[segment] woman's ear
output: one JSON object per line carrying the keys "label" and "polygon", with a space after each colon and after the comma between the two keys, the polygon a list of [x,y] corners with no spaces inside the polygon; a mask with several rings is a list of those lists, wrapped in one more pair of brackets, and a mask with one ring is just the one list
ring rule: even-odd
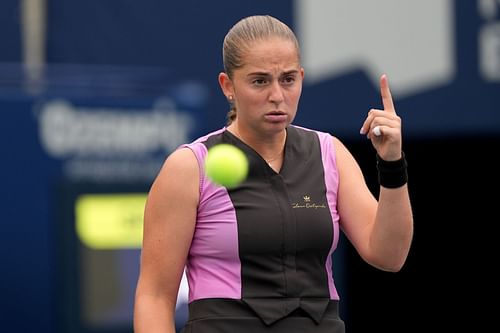
{"label": "woman's ear", "polygon": [[227,99],[230,99],[229,96],[232,96],[231,99],[234,95],[234,91],[233,84],[231,80],[228,75],[225,72],[221,72],[218,77],[219,84],[223,92]]}

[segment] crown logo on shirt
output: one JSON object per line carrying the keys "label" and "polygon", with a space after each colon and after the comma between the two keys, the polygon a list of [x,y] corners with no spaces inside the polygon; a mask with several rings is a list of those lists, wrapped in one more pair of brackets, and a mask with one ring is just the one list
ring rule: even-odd
{"label": "crown logo on shirt", "polygon": [[311,201],[311,197],[308,195],[303,195],[302,197],[303,201],[302,203],[296,202],[292,203],[292,208],[297,209],[311,209],[309,208],[317,209],[321,208],[325,210],[326,206],[324,203],[319,203],[313,202]]}

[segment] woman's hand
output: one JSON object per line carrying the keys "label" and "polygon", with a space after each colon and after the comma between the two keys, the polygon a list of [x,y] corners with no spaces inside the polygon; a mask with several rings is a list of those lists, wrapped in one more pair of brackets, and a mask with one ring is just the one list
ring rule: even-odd
{"label": "woman's hand", "polygon": [[393,101],[389,87],[387,75],[383,74],[380,79],[380,83],[381,95],[384,109],[371,109],[361,128],[360,133],[365,134],[371,141],[378,154],[383,160],[390,161],[401,159],[402,144],[401,125],[401,119],[396,113]]}

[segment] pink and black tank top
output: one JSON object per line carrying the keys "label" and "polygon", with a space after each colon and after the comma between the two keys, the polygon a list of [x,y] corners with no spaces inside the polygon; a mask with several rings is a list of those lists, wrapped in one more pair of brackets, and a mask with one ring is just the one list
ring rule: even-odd
{"label": "pink and black tank top", "polygon": [[[289,125],[284,160],[280,173],[276,173],[254,150],[224,128],[200,138],[185,146],[191,149],[197,157],[200,168],[200,198],[194,235],[187,262],[186,271],[189,287],[189,302],[207,299],[231,299],[243,301],[255,311],[264,315],[271,313],[276,319],[300,307],[313,316],[320,316],[331,301],[339,299],[332,274],[332,254],[336,247],[339,237],[339,216],[337,210],[338,174],[335,158],[334,142],[330,134]],[[239,186],[231,190],[215,185],[206,178],[203,168],[203,161],[209,148],[219,143],[230,143],[240,148],[247,155],[250,165],[248,178]]]}

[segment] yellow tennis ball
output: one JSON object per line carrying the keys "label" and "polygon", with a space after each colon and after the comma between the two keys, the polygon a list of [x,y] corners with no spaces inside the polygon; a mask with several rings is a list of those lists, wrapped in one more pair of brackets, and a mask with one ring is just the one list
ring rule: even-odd
{"label": "yellow tennis ball", "polygon": [[229,144],[218,144],[209,148],[205,161],[205,173],[210,180],[215,183],[229,188],[233,188],[237,186],[246,179],[248,172],[248,160],[245,154],[240,149],[233,145]]}

